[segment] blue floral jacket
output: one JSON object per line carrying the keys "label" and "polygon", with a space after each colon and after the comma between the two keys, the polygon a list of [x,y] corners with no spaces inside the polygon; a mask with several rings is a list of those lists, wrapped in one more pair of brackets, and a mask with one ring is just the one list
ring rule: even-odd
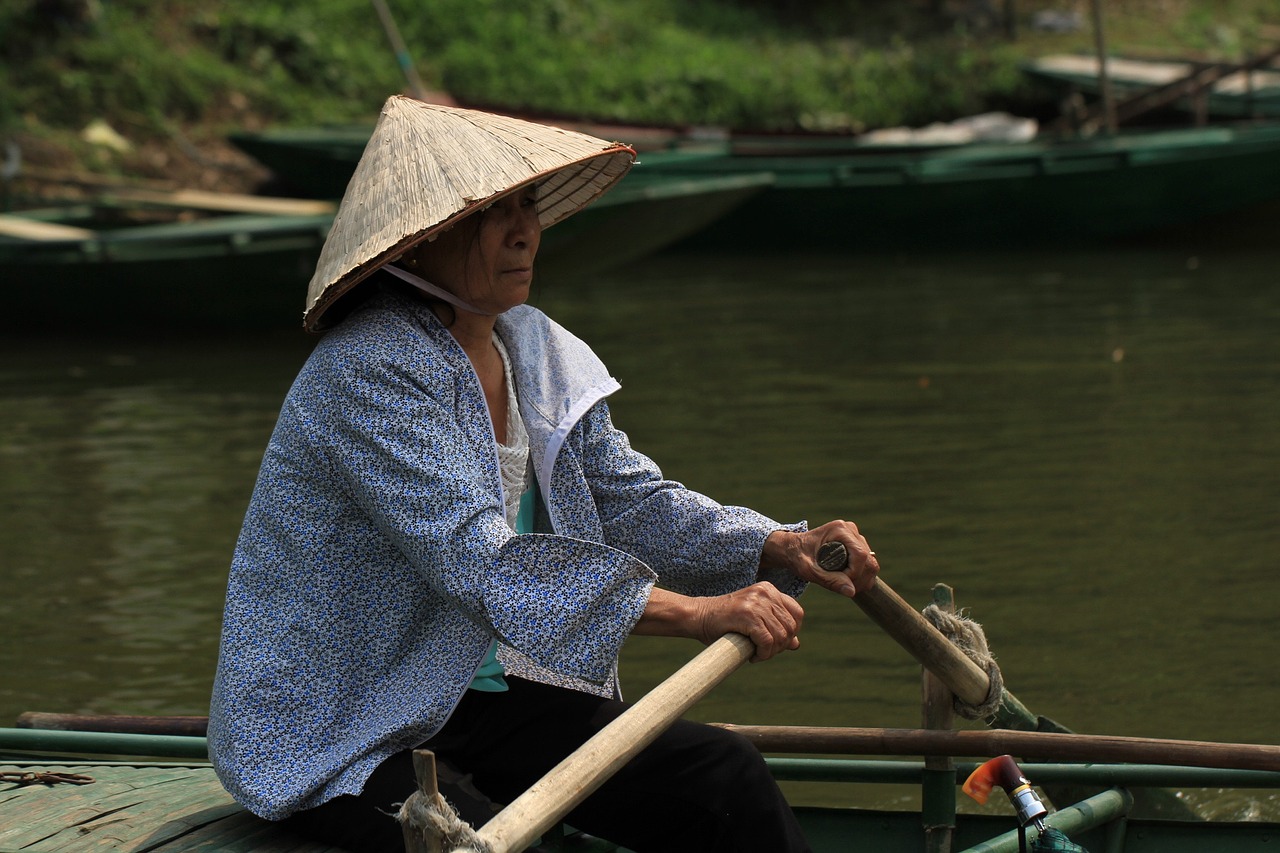
{"label": "blue floral jacket", "polygon": [[[510,353],[543,505],[539,532],[516,536],[505,522],[494,439],[483,393],[466,355],[425,304],[385,291],[321,339],[288,393],[261,467],[232,563],[209,724],[209,750],[218,775],[230,793],[253,812],[272,820],[361,789],[371,771],[391,754],[420,744],[443,726],[495,637],[522,661],[587,685],[611,686],[620,647],[642,612],[654,583],[691,595],[721,594],[754,582],[764,538],[783,526],[745,508],[724,507],[669,480],[612,425],[604,399],[620,387],[588,347],[534,308],[522,306],[499,317],[497,329]],[[797,595],[802,584],[766,573],[782,589]]]}

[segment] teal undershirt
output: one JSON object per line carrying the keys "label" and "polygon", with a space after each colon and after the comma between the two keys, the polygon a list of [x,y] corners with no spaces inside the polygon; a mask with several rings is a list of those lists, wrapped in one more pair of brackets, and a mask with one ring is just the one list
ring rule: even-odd
{"label": "teal undershirt", "polygon": [[[470,689],[485,692],[499,692],[506,691],[508,687],[505,681],[503,668],[496,656],[498,641],[494,640],[490,645],[485,658],[476,672],[469,686]],[[516,534],[532,533],[537,491],[536,485],[526,491],[522,496],[516,522]]]}

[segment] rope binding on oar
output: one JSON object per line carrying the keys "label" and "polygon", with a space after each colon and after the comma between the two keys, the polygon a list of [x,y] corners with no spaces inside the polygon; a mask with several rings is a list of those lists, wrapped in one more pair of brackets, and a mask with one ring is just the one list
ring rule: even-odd
{"label": "rope binding on oar", "polygon": [[492,847],[479,836],[473,828],[459,817],[443,796],[436,795],[432,800],[415,791],[402,805],[396,818],[412,832],[420,836],[429,833],[431,837],[440,839],[443,843],[442,849],[454,853],[492,853]]}
{"label": "rope binding on oar", "polygon": [[986,699],[979,705],[974,705],[955,697],[954,704],[955,711],[966,719],[975,720],[990,717],[1000,709],[1003,693],[1003,681],[1001,673],[993,655],[990,651],[981,625],[965,616],[947,611],[932,603],[922,611],[923,616],[941,633],[977,665],[988,674],[990,685]]}

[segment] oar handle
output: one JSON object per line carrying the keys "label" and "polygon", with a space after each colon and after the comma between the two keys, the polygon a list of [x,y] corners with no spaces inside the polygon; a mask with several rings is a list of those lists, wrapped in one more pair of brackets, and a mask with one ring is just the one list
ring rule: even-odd
{"label": "oar handle", "polygon": [[755,645],[745,636],[731,632],[711,644],[691,661],[648,693],[559,764],[487,822],[478,832],[479,838],[488,843],[494,853],[523,850],[602,784],[635,755],[655,739],[718,683],[749,660],[755,654]]}
{"label": "oar handle", "polygon": [[[957,697],[969,705],[979,706],[986,702],[990,689],[990,679],[987,673],[971,660],[918,612],[900,597],[883,579],[877,578],[875,587],[857,592],[853,600],[875,622],[918,661],[948,686]],[[841,542],[827,542],[819,550],[818,563],[827,571],[839,571],[847,565],[847,551]]]}

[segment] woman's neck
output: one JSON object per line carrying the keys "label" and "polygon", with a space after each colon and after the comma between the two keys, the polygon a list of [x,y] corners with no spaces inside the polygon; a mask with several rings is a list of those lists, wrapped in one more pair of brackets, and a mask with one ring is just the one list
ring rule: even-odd
{"label": "woman's neck", "polygon": [[[507,442],[506,427],[508,412],[508,401],[505,372],[502,357],[495,346],[493,340],[496,317],[492,315],[479,315],[453,308],[455,316],[448,330],[465,352],[479,380],[488,405],[495,437],[499,443]],[[441,320],[447,322],[448,306],[435,309],[438,315],[447,313]]]}
{"label": "woman's neck", "polygon": [[477,357],[486,361],[491,357],[497,357],[492,341],[496,319],[495,315],[479,315],[449,306],[437,305],[432,308],[475,365]]}

